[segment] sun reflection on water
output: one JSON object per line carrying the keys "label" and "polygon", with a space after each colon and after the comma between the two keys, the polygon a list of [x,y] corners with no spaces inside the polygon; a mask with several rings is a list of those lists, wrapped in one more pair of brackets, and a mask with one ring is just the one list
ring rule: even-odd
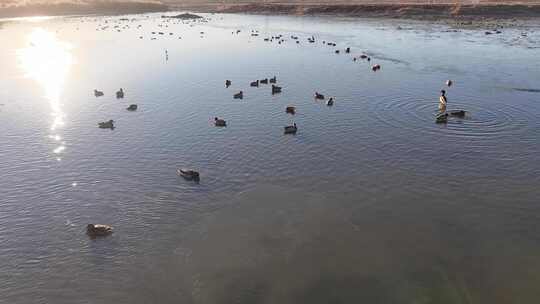
{"label": "sun reflection on water", "polygon": [[54,33],[45,30],[41,28],[35,28],[28,37],[28,47],[21,49],[17,53],[20,65],[25,72],[27,77],[34,79],[42,86],[45,92],[45,97],[49,101],[51,109],[52,121],[50,129],[51,133],[48,137],[60,144],[52,151],[57,155],[65,150],[65,142],[59,142],[62,138],[58,133],[58,129],[65,125],[65,114],[62,109],[61,96],[66,78],[73,63],[73,57],[71,53],[72,46],[65,42],[60,41]]}

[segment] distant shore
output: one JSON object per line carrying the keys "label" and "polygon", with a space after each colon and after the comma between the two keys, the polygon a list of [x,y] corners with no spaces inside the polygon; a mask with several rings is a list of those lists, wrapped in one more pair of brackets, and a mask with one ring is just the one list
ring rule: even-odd
{"label": "distant shore", "polygon": [[4,7],[0,8],[0,18],[30,17],[35,16],[51,16],[74,15],[111,15],[134,14],[157,12],[164,12],[169,11],[169,6],[161,3],[153,2],[129,2],[125,1],[111,2],[103,2],[102,1],[91,4],[64,3],[58,4],[37,4],[22,6]]}
{"label": "distant shore", "polygon": [[468,20],[477,21],[487,19],[495,19],[500,20],[540,18],[540,0],[527,2],[483,2],[477,5],[435,4],[424,4],[420,2],[408,4],[396,4],[389,2],[375,4],[351,2],[355,4],[325,4],[324,2],[300,3],[293,1],[289,3],[279,3],[219,2],[205,1],[197,2],[189,1],[179,5],[170,4],[170,2],[132,2],[119,0],[121,1],[100,1],[90,4],[62,3],[64,4],[32,5],[0,8],[0,18],[60,15],[113,15],[176,11],[191,11],[203,13],[231,13],[273,15],[337,16],[374,18],[378,17],[429,20]]}
{"label": "distant shore", "polygon": [[540,3],[536,4],[489,4],[473,5],[437,4],[329,4],[253,4],[219,5],[195,8],[199,11],[205,11],[219,13],[238,13],[257,14],[280,15],[302,15],[325,16],[323,15],[354,17],[374,17],[397,18],[424,19],[473,19],[492,18],[501,19],[524,18],[536,18],[540,17]]}

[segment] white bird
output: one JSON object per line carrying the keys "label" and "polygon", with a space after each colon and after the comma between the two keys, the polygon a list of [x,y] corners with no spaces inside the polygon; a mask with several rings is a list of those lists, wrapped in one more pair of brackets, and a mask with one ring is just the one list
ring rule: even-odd
{"label": "white bird", "polygon": [[445,90],[441,90],[441,95],[439,99],[439,110],[441,111],[446,111],[447,99],[445,95]]}

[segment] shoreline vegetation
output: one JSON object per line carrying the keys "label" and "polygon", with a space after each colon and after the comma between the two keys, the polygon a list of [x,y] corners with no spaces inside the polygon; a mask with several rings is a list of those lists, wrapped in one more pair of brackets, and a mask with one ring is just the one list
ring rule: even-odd
{"label": "shoreline vegetation", "polygon": [[0,18],[57,15],[115,15],[188,10],[201,13],[228,13],[276,15],[335,16],[377,18],[375,17],[432,20],[452,19],[458,20],[509,19],[527,19],[540,17],[540,0],[519,2],[515,1],[502,2],[498,1],[483,1],[479,4],[433,3],[422,2],[402,3],[383,2],[379,3],[360,2],[353,0],[349,2],[328,4],[321,2],[290,1],[286,3],[280,2],[236,2],[230,1],[214,2],[210,0],[197,1],[189,0],[180,4],[174,0],[152,1],[139,0],[133,1],[124,0],[114,1],[101,0],[90,2],[64,2],[48,4],[38,3],[21,6],[11,5],[0,5]]}
{"label": "shoreline vegetation", "polygon": [[474,5],[470,4],[466,5],[446,4],[394,4],[390,3],[372,4],[299,4],[296,3],[288,4],[275,3],[277,4],[243,4],[223,6],[209,8],[210,12],[286,15],[338,16],[351,17],[365,17],[374,18],[378,17],[391,18],[422,19],[471,19],[494,18],[498,19],[521,18],[536,18],[540,17],[540,2],[528,4],[496,3],[486,3]]}

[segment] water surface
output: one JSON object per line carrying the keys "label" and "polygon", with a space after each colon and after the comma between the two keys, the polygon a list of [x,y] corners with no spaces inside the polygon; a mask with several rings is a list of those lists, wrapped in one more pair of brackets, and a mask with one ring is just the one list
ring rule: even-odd
{"label": "water surface", "polygon": [[[538,25],[534,23],[487,37],[481,29],[452,31],[445,25],[417,22],[338,18],[208,15],[209,22],[183,23],[150,14],[119,17],[79,17],[11,20],[0,27],[0,120],[3,126],[0,136],[0,303],[538,303],[540,278],[540,148],[540,73]],[[448,90],[449,108],[469,111],[464,119],[453,118],[446,124],[434,124],[438,95],[448,78],[455,82]],[[87,223],[106,223],[116,227],[113,236],[92,241],[83,233]],[[176,168],[185,166],[201,170],[200,185],[176,177]],[[272,95],[269,86],[249,87],[250,81],[275,76],[284,93]],[[333,108],[313,99],[315,90],[336,99]],[[295,136],[283,136],[283,127],[296,121],[300,129]],[[97,129],[97,123],[111,119],[117,123],[114,130]],[[226,129],[212,126],[215,115],[228,120]],[[262,40],[281,33],[286,41],[281,44]],[[284,113],[288,104],[298,107],[295,117]],[[122,87],[127,97],[118,101],[113,94]],[[124,110],[132,102],[140,106],[136,113]],[[340,55],[321,41],[336,42]],[[368,53],[372,63],[351,58]],[[244,100],[231,99],[238,90],[244,90]],[[105,97],[95,98],[93,89],[105,91]],[[382,64],[380,72],[371,72],[371,64]],[[225,78],[233,81],[231,88],[224,87]],[[318,43],[306,43],[313,34]],[[299,45],[289,38],[298,35]],[[351,46],[351,55],[342,51]]]}

